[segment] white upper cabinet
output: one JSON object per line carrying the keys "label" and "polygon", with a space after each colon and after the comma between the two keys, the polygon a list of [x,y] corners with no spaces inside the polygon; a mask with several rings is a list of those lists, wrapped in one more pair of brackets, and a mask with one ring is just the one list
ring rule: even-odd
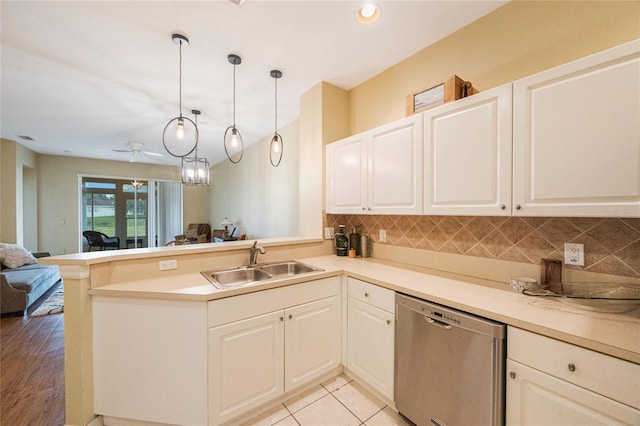
{"label": "white upper cabinet", "polygon": [[514,82],[514,112],[513,121],[514,137],[513,194],[514,214],[525,216],[555,216],[640,217],[640,39]]}
{"label": "white upper cabinet", "polygon": [[512,120],[512,84],[503,86],[462,99],[428,111],[424,113],[424,213],[436,215],[458,215],[509,216],[511,212]]}
{"label": "white upper cabinet", "polygon": [[328,213],[362,213],[366,200],[367,165],[366,158],[367,138],[366,134],[359,134],[328,145],[326,149],[327,194],[326,198],[327,202],[326,209]]}
{"label": "white upper cabinet", "polygon": [[422,214],[422,125],[419,114],[331,144],[327,146],[327,204],[326,209],[328,213],[375,214]]}
{"label": "white upper cabinet", "polygon": [[421,121],[419,116],[413,116],[373,130],[369,133],[368,150],[368,193],[366,210],[375,214],[385,213],[390,214],[422,214],[422,136]]}

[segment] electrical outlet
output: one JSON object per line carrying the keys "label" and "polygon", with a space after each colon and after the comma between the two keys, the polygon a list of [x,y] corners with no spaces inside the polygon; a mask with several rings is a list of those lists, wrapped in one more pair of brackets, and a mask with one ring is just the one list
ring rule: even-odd
{"label": "electrical outlet", "polygon": [[380,229],[379,232],[379,242],[386,242],[387,240],[386,230]]}
{"label": "electrical outlet", "polygon": [[572,265],[583,266],[585,265],[584,254],[584,244],[570,243],[564,243],[564,251],[565,259],[564,263]]}
{"label": "electrical outlet", "polygon": [[334,229],[333,227],[325,227],[324,230],[324,238],[327,239],[333,239],[335,234]]}
{"label": "electrical outlet", "polygon": [[159,261],[159,270],[166,270],[177,269],[177,262],[176,258],[171,260],[163,260]]}

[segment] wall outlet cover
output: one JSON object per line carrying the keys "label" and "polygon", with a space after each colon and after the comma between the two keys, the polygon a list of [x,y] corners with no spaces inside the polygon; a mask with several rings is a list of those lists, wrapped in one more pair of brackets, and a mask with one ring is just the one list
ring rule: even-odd
{"label": "wall outlet cover", "polygon": [[333,239],[334,237],[335,232],[333,227],[325,227],[324,230],[324,238],[327,239]]}
{"label": "wall outlet cover", "polygon": [[177,269],[177,259],[172,259],[170,260],[163,260],[159,261],[159,268],[162,272],[162,270],[166,270]]}
{"label": "wall outlet cover", "polygon": [[379,232],[379,242],[386,242],[387,240],[386,230],[382,229],[380,229]]}
{"label": "wall outlet cover", "polygon": [[584,252],[584,244],[574,243],[565,243],[564,248],[564,254],[565,258],[564,263],[570,265],[583,266],[585,265]]}

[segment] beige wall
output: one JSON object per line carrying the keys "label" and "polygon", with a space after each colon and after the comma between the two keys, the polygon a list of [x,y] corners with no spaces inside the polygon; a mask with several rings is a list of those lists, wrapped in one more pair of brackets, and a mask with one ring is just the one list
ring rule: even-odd
{"label": "beige wall", "polygon": [[[36,213],[32,208],[37,205],[37,186],[35,178],[36,154],[23,146],[13,141],[2,139],[0,146],[1,153],[0,158],[1,176],[0,181],[2,188],[0,195],[0,241],[7,243],[18,243],[26,246],[29,250],[34,251],[38,249],[32,228],[36,222]],[[31,227],[26,230],[27,240],[25,245],[25,226]],[[23,211],[26,206],[27,212]]]}
{"label": "beige wall", "polygon": [[351,133],[356,134],[404,117],[406,95],[420,89],[429,87],[455,74],[464,79],[472,82],[477,90],[482,91],[635,39],[640,38],[640,1],[576,1],[513,1],[392,67],[355,88],[351,92]]}
{"label": "beige wall", "polygon": [[180,180],[179,168],[139,163],[135,163],[46,155],[38,155],[37,167],[38,173],[38,188],[39,248],[55,254],[75,253],[79,251],[79,204],[78,175],[106,176],[124,178],[139,179]]}
{"label": "beige wall", "polygon": [[16,181],[17,177],[16,168],[16,143],[12,141],[1,139],[0,142],[0,241],[6,243],[16,243],[17,239],[16,228],[17,224],[16,207]]}
{"label": "beige wall", "polygon": [[211,184],[209,188],[209,208],[212,228],[220,228],[219,224],[227,216],[238,229],[235,235],[245,233],[250,238],[261,238],[291,236],[299,235],[298,222],[299,152],[300,147],[299,122],[296,121],[278,130],[283,139],[283,159],[276,169],[271,164],[269,158],[269,145],[273,135],[269,135],[251,146],[246,147],[241,161],[237,165],[226,160],[211,168]]}

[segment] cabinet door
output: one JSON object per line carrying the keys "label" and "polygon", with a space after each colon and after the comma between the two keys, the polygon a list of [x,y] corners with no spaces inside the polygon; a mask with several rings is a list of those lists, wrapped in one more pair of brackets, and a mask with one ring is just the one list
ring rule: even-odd
{"label": "cabinet door", "polygon": [[514,214],[526,216],[555,216],[640,217],[640,107],[640,40],[618,47],[514,82]]}
{"label": "cabinet door", "polygon": [[374,214],[422,214],[422,122],[419,114],[373,130],[369,132],[368,153],[368,170],[367,211]]}
{"label": "cabinet door", "polygon": [[209,329],[209,393],[210,423],[220,424],[278,396],[284,392],[283,376],[284,350],[284,311],[277,311]]}
{"label": "cabinet door", "polygon": [[326,209],[328,213],[350,213],[355,214],[362,213],[366,204],[366,178],[367,174],[366,153],[366,134],[361,134],[327,145],[326,150],[326,173],[327,177],[326,194]]}
{"label": "cabinet door", "polygon": [[512,120],[512,85],[508,84],[428,111],[424,113],[424,182],[425,214],[478,215],[507,216],[511,214]]}
{"label": "cabinet door", "polygon": [[394,315],[388,312],[349,296],[348,301],[348,335],[347,368],[390,400],[394,400]]}
{"label": "cabinet door", "polygon": [[514,361],[507,359],[507,372],[506,425],[578,425],[582,426],[593,425],[623,425],[640,424],[640,411],[554,377]]}
{"label": "cabinet door", "polygon": [[327,298],[290,308],[285,311],[285,391],[287,392],[339,366],[341,362],[340,357],[340,306],[338,296]]}

